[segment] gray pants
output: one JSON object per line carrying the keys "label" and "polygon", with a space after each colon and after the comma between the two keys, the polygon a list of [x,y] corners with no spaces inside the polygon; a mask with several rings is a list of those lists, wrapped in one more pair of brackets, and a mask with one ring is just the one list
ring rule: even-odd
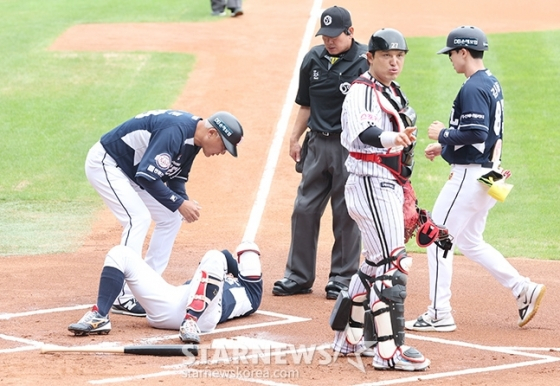
{"label": "gray pants", "polygon": [[234,9],[241,8],[242,6],[242,0],[211,0],[211,7],[213,12],[223,12],[226,8],[226,7],[231,10]]}
{"label": "gray pants", "polygon": [[331,253],[331,264],[329,279],[348,285],[351,277],[356,273],[359,266],[361,247],[360,231],[355,222],[348,214],[344,193],[348,173],[344,164],[348,154],[347,150],[341,145],[339,135],[326,137],[319,133],[312,133],[309,142],[308,153],[303,166],[302,179],[298,189],[292,216],[292,239],[284,277],[293,280],[305,288],[311,288],[315,280],[316,270],[317,249],[321,217],[330,199],[333,215],[333,221],[332,228],[335,240]]}

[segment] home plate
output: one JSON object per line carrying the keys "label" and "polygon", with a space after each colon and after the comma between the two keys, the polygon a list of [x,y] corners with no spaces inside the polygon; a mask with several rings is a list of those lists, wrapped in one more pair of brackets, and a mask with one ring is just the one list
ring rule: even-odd
{"label": "home plate", "polygon": [[229,338],[213,339],[211,347],[213,349],[242,349],[257,350],[263,351],[275,349],[282,349],[290,347],[288,344],[269,340],[252,338],[248,337],[238,336],[237,337]]}

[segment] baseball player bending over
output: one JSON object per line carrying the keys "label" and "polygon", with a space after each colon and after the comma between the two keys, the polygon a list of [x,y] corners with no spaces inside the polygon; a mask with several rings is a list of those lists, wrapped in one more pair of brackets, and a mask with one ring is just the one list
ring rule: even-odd
{"label": "baseball player bending over", "polygon": [[154,328],[178,330],[180,339],[186,343],[200,343],[200,331],[207,332],[212,331],[218,323],[238,317],[247,316],[255,312],[261,304],[263,286],[259,247],[252,242],[243,242],[236,248],[235,259],[229,251],[210,250],[203,257],[191,280],[179,286],[169,284],[130,247],[120,245],[112,248],[106,256],[100,279],[97,302],[77,323],[69,325],[68,329],[76,335],[108,334],[111,329],[109,310],[126,282],[135,297],[144,307],[148,323]]}
{"label": "baseball player bending over", "polygon": [[341,144],[350,152],[345,164],[350,174],[345,187],[345,196],[349,214],[356,222],[362,234],[364,261],[358,271],[351,279],[348,293],[341,292],[331,315],[331,327],[336,331],[333,346],[334,350],[344,355],[359,354],[373,357],[374,369],[413,371],[426,369],[431,363],[418,350],[405,345],[404,302],[406,295],[407,278],[412,260],[405,252],[403,218],[403,185],[412,174],[416,115],[395,80],[402,70],[408,48],[403,35],[397,30],[385,28],[373,33],[369,43],[367,57],[370,69],[353,83],[343,103]]}
{"label": "baseball player bending over", "polygon": [[[184,220],[190,223],[198,220],[201,208],[196,201],[189,199],[185,187],[194,160],[201,149],[205,156],[222,155],[227,151],[237,158],[237,145],[243,137],[243,130],[237,119],[228,112],[218,112],[206,119],[178,110],[152,110],[133,117],[104,135],[89,151],[85,165],[87,178],[123,227],[121,244],[132,248],[138,255],[142,255],[144,241],[153,219],[155,225],[145,258],[148,265],[161,275],[167,266],[175,239]],[[113,307],[113,312],[135,316],[145,316],[145,311],[125,287]]]}

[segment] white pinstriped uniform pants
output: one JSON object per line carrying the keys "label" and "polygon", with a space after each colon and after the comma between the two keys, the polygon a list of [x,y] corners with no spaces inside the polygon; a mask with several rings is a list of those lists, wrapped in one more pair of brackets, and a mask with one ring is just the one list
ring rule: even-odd
{"label": "white pinstriped uniform pants", "polygon": [[[395,180],[368,176],[358,176],[351,173],[346,183],[345,192],[346,202],[349,214],[356,222],[362,234],[363,254],[368,261],[376,263],[390,256],[394,250],[404,246],[403,189]],[[336,332],[333,347],[337,351],[347,353],[356,351],[356,347],[346,341],[346,332]],[[360,270],[370,277],[376,277],[384,274],[390,267],[386,265],[374,268],[363,261]],[[350,297],[367,291],[356,273],[351,279],[349,290]],[[370,290],[370,306],[379,299],[375,292]],[[375,284],[379,290],[382,285],[379,280]]]}

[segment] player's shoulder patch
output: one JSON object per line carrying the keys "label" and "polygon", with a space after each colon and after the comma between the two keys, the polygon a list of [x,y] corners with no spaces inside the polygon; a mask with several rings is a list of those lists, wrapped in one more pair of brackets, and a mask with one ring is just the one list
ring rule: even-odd
{"label": "player's shoulder patch", "polygon": [[158,167],[164,170],[167,170],[171,165],[171,157],[169,154],[165,153],[161,153],[161,154],[156,155],[155,160]]}

